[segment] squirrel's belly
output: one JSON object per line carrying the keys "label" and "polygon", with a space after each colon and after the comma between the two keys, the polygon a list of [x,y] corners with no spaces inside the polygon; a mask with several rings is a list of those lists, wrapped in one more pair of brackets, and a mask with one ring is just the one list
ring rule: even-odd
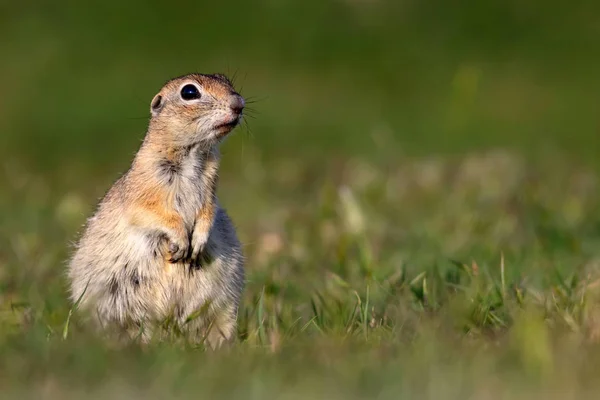
{"label": "squirrel's belly", "polygon": [[100,285],[102,294],[98,299],[97,308],[102,319],[128,324],[128,321],[140,322],[148,317],[159,320],[173,316],[183,320],[212,302],[212,308],[221,303],[226,294],[220,284],[223,278],[218,271],[221,260],[215,260],[216,263],[206,268],[191,268],[188,262],[170,263],[157,249],[157,245],[151,237],[135,230],[131,230],[121,238],[121,242],[106,246],[111,248],[111,257],[103,257],[101,264],[111,264],[106,270],[107,274],[102,274]]}

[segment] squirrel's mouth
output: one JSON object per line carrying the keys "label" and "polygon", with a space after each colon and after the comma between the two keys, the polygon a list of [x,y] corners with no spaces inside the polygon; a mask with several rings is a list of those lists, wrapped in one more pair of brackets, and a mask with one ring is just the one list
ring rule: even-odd
{"label": "squirrel's mouth", "polygon": [[231,121],[216,125],[214,129],[219,131],[221,133],[226,133],[230,131],[234,128],[240,123],[241,117],[242,116],[235,116]]}

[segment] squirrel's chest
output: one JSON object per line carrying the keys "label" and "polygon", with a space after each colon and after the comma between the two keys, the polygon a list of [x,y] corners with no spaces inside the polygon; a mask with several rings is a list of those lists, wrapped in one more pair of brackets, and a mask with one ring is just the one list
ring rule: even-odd
{"label": "squirrel's chest", "polygon": [[202,166],[202,160],[196,159],[189,159],[181,163],[180,167],[169,188],[170,194],[173,201],[173,206],[176,212],[181,215],[187,225],[193,225],[197,214],[202,206],[205,197],[206,188],[203,181]]}

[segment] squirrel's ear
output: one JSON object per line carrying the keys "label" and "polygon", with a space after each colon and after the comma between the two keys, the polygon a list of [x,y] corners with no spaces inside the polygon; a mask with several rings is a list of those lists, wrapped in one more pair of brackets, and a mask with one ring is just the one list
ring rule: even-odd
{"label": "squirrel's ear", "polygon": [[161,95],[157,94],[153,99],[151,103],[151,110],[152,116],[156,116],[162,109],[164,105],[164,101]]}

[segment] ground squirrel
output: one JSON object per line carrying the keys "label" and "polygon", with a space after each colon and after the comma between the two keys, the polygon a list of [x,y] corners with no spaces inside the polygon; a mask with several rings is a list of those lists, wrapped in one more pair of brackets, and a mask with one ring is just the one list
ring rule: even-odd
{"label": "ground squirrel", "polygon": [[137,335],[145,341],[154,335],[157,324],[169,319],[194,342],[205,341],[214,349],[234,336],[240,296],[244,285],[243,253],[233,225],[224,209],[220,207],[216,194],[220,156],[218,146],[231,130],[239,124],[245,104],[244,98],[235,91],[231,81],[224,75],[190,74],[169,80],[154,97],[150,107],[151,115],[146,135],[129,169],[109,190],[100,202],[94,215],[88,219],[68,267],[72,302],[78,302],[80,310],[88,311],[101,329],[113,328],[129,337]]}

